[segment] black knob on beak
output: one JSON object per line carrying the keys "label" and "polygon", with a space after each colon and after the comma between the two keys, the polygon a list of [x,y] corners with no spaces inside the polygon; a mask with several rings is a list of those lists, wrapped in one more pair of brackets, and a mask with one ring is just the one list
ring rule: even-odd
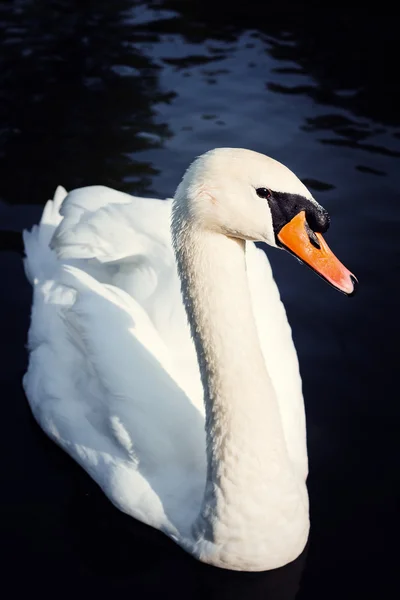
{"label": "black knob on beak", "polygon": [[309,203],[306,209],[306,220],[312,231],[322,233],[324,233],[328,230],[330,222],[330,218],[328,212],[323,208],[319,206]]}

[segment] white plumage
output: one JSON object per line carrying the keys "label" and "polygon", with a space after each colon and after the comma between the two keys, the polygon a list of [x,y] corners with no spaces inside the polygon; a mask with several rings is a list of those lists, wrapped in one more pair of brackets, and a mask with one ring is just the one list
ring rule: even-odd
{"label": "white plumage", "polygon": [[[243,419],[243,439],[239,439],[226,477],[232,482],[229,469],[250,479],[235,485],[227,513],[218,502],[209,518],[214,526],[221,515],[220,527],[208,531],[193,526],[202,508],[207,464],[203,390],[196,353],[184,307],[170,229],[172,201],[132,197],[105,187],[95,186],[67,192],[59,186],[53,199],[46,204],[40,224],[24,234],[26,253],[25,269],[34,289],[32,320],[29,336],[30,362],[23,384],[34,415],[43,430],[88,472],[118,509],[162,531],[202,561],[233,569],[259,570],[277,567],[295,558],[302,551],[308,535],[308,507],[305,483],[307,468],[304,409],[297,358],[285,312],[267,258],[251,241],[246,241],[246,274],[254,320],[262,353],[277,403],[289,463],[275,463],[275,468],[288,471],[294,496],[288,492],[260,493],[260,515],[269,514],[271,519],[257,529],[270,528],[268,535],[256,539],[245,527],[252,519],[252,502],[257,503],[259,476],[240,466],[246,453],[246,425]],[[267,184],[273,186],[274,170],[273,161],[267,163]],[[244,380],[252,365],[252,356],[243,357]],[[226,188],[234,197],[239,168]],[[251,152],[242,158],[249,163],[246,178],[253,168]],[[224,496],[223,474],[214,483]],[[213,188],[218,203],[218,179],[213,173]],[[286,184],[280,165],[278,177],[281,189]],[[264,467],[270,487],[274,485],[268,470],[268,459]],[[266,424],[261,414],[257,424],[261,431]],[[201,174],[206,181],[208,170],[205,162]],[[192,187],[186,185],[187,196],[193,195]],[[232,290],[221,290],[228,300]],[[222,525],[223,519],[229,518],[226,531]],[[222,164],[219,172],[229,178]],[[232,333],[237,325],[229,323]]]}

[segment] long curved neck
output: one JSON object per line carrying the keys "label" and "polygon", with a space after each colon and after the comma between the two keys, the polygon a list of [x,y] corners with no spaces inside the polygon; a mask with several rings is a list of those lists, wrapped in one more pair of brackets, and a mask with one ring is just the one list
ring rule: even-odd
{"label": "long curved neck", "polygon": [[207,479],[201,511],[193,526],[193,534],[196,540],[205,540],[229,553],[231,562],[233,554],[256,553],[261,551],[260,546],[268,545],[278,535],[276,522],[282,509],[297,513],[300,496],[285,445],[278,405],[261,350],[252,309],[246,270],[244,242],[219,234],[197,229],[182,217],[173,219],[172,231],[183,297],[195,344],[203,383],[206,415]]}

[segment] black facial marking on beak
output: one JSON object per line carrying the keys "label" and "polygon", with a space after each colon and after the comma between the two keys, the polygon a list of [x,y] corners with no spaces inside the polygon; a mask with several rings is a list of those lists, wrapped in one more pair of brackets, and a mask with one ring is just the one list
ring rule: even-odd
{"label": "black facial marking on beak", "polygon": [[271,210],[275,237],[279,246],[280,244],[277,238],[279,231],[297,215],[303,210],[306,215],[306,222],[309,227],[307,231],[311,242],[315,247],[319,247],[317,239],[313,232],[324,233],[329,228],[330,220],[329,215],[325,209],[313,201],[301,195],[281,192],[270,191],[270,195],[266,198]]}

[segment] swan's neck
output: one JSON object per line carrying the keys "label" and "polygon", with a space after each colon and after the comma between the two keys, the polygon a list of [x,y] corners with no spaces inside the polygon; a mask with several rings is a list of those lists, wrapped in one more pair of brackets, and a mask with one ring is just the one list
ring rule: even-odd
{"label": "swan's neck", "polygon": [[[265,559],[266,545],[275,547],[275,559],[282,564],[289,561],[286,556],[283,560],[279,550],[284,534],[282,511],[290,518],[303,522],[303,531],[294,534],[303,538],[294,552],[293,559],[303,548],[307,534],[304,530],[304,517],[297,518],[299,511],[304,511],[285,445],[278,405],[261,350],[252,309],[246,271],[245,243],[216,233],[201,231],[187,223],[174,221],[172,229],[184,301],[197,353],[203,383],[206,415],[207,479],[201,511],[193,526],[193,534],[196,540],[209,542],[214,549],[218,548],[219,557],[215,564],[222,564],[224,552],[230,564],[234,555],[240,555],[242,562],[248,557],[253,566],[259,552]],[[291,554],[293,547],[287,548],[282,551]],[[273,568],[265,565],[260,568]]]}

